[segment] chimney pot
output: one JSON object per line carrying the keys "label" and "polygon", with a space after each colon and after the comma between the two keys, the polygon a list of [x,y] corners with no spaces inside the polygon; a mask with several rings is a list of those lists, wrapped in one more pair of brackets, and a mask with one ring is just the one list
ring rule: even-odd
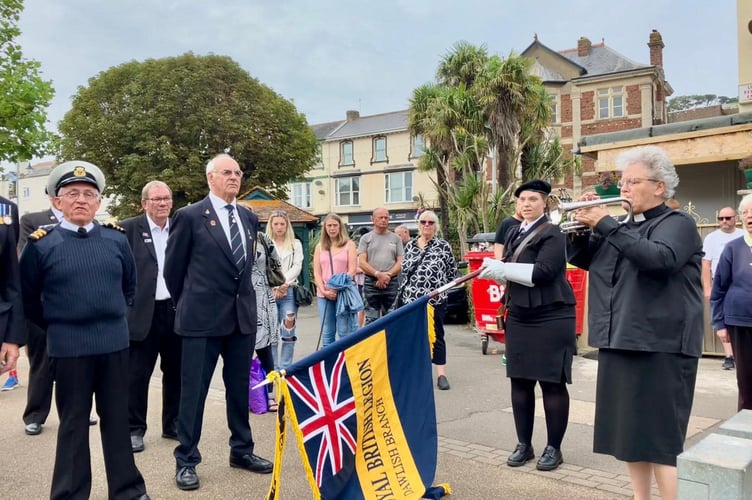
{"label": "chimney pot", "polygon": [[657,30],[653,29],[649,36],[649,40],[648,45],[650,53],[650,63],[652,66],[663,67],[663,57],[662,51],[665,46],[662,40],[662,36]]}
{"label": "chimney pot", "polygon": [[585,57],[589,55],[591,50],[592,44],[590,40],[586,37],[579,37],[577,45],[578,57]]}
{"label": "chimney pot", "polygon": [[355,120],[359,118],[359,111],[355,110],[347,110],[346,113],[346,119],[349,121]]}

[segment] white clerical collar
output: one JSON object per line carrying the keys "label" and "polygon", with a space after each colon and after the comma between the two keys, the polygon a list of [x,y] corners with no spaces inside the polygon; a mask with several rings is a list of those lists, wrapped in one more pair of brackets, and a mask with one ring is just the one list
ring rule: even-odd
{"label": "white clerical collar", "polygon": [[645,215],[642,213],[638,214],[635,214],[633,217],[634,222],[639,223],[644,222],[646,219]]}

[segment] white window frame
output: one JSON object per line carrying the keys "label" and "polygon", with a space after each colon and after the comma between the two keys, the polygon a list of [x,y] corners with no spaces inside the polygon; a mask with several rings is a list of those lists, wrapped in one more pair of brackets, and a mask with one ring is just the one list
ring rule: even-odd
{"label": "white window frame", "polygon": [[[335,206],[341,207],[348,206],[360,206],[360,176],[349,176],[347,177],[339,177],[335,178]],[[345,194],[349,199],[343,204],[341,198]],[[346,191],[341,190],[345,183],[349,184]]]}
{"label": "white window frame", "polygon": [[323,143],[319,142],[317,145],[316,155],[317,161],[315,165],[314,166],[315,169],[322,169],[324,168],[323,157]]}
{"label": "white window frame", "polygon": [[309,181],[304,181],[302,182],[292,182],[288,184],[289,196],[288,201],[292,204],[299,208],[306,209],[311,209],[311,201],[312,183]]}
{"label": "white window frame", "polygon": [[425,154],[425,137],[421,134],[417,134],[411,137],[411,147],[410,158],[419,158]]}
{"label": "white window frame", "polygon": [[[339,166],[354,166],[354,146],[353,141],[349,140],[340,142],[340,161]],[[345,152],[347,146],[349,146],[350,153],[349,156],[349,162],[346,157]]]}
{"label": "white window frame", "polygon": [[[385,203],[398,203],[411,202],[412,200],[413,186],[413,171],[408,170],[406,171],[386,173],[385,176]],[[392,187],[391,185],[397,178],[401,179],[400,186],[398,187]]]}
{"label": "white window frame", "polygon": [[625,109],[625,90],[623,85],[616,87],[612,87],[596,90],[597,113],[598,119],[603,119],[620,118],[626,116]]}
{"label": "white window frame", "polygon": [[[372,143],[372,154],[371,163],[384,162],[388,162],[387,147],[387,140],[386,136],[379,136],[373,138]],[[377,146],[383,141],[383,151]],[[379,156],[380,151],[384,155],[380,158]]]}

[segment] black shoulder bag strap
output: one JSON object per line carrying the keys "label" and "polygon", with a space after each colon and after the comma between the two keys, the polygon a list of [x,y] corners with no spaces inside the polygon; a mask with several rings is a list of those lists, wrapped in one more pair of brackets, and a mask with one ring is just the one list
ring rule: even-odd
{"label": "black shoulder bag strap", "polygon": [[[513,263],[517,261],[522,251],[536,235],[540,233],[545,228],[549,226],[549,222],[545,221],[532,230],[528,231],[525,237],[520,244],[515,250],[512,256],[508,262]],[[505,329],[506,316],[508,312],[507,307],[509,298],[508,285],[505,288],[504,296],[497,315],[497,327],[500,331]]]}

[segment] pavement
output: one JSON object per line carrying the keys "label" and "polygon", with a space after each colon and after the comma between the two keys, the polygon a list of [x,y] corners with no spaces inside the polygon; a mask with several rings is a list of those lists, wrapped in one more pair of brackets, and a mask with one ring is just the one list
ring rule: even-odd
{"label": "pavement", "polygon": [[[487,356],[481,353],[480,336],[466,325],[447,325],[449,391],[435,390],[439,440],[438,466],[434,483],[450,483],[452,490],[451,500],[511,498],[522,500],[561,499],[594,500],[631,498],[631,492],[625,466],[611,457],[592,453],[594,404],[597,361],[591,354],[575,357],[573,369],[573,384],[569,386],[571,400],[570,421],[563,445],[564,463],[556,472],[536,471],[533,461],[521,468],[506,467],[506,459],[516,444],[510,397],[510,389],[501,360],[503,345],[491,342]],[[204,460],[197,468],[201,482],[201,488],[192,492],[179,492],[174,483],[175,464],[172,452],[176,442],[160,438],[161,383],[158,368],[152,380],[145,452],[135,454],[137,465],[144,476],[151,499],[265,499],[271,477],[230,468],[228,464],[228,438],[220,364],[215,374],[207,401],[200,447]],[[40,436],[24,435],[21,416],[25,405],[28,376],[28,361],[24,354],[19,362],[20,388],[0,394],[0,497],[4,500],[48,499],[54,461],[58,421],[54,408]],[[700,363],[687,447],[714,431],[721,422],[735,414],[737,394],[735,372],[721,370],[722,358],[703,358]],[[290,438],[283,454],[280,499],[312,499],[295,441]],[[315,350],[319,329],[316,307],[304,307],[299,312],[297,359]],[[275,414],[250,415],[257,454],[272,460],[275,435]],[[90,429],[93,478],[91,499],[107,499],[107,491],[98,425]],[[540,455],[545,445],[545,422],[540,399],[537,406],[533,446]]]}

